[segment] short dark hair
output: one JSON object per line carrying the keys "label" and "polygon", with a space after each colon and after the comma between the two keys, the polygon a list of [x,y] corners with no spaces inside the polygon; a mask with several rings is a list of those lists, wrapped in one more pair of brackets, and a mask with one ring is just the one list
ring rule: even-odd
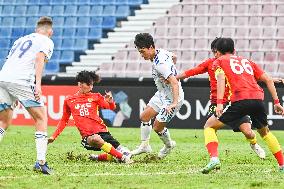
{"label": "short dark hair", "polygon": [[41,16],[37,22],[37,28],[41,27],[46,26],[52,27],[53,23],[52,18],[47,16],[43,16],[42,18]]}
{"label": "short dark hair", "polygon": [[233,54],[234,52],[234,41],[230,38],[223,38],[219,39],[216,43],[216,50],[220,52],[222,54],[230,53]]}
{"label": "short dark hair", "polygon": [[135,38],[134,45],[135,43],[136,48],[140,49],[145,48],[150,48],[152,46],[154,49],[155,47],[153,37],[148,33],[140,33],[136,35]]}
{"label": "short dark hair", "polygon": [[211,50],[214,51],[212,50],[216,49],[216,44],[219,39],[222,39],[220,37],[216,37],[211,43]]}
{"label": "short dark hair", "polygon": [[76,77],[76,82],[85,83],[89,85],[93,83],[98,83],[100,82],[100,78],[99,75],[96,74],[95,71],[84,71],[86,70],[79,72]]}

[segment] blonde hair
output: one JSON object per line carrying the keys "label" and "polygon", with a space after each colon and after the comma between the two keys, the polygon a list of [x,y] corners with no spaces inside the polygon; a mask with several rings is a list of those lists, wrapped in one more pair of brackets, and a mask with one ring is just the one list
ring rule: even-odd
{"label": "blonde hair", "polygon": [[48,29],[52,27],[53,23],[52,19],[51,17],[43,16],[42,18],[41,16],[37,22],[36,28],[38,29],[41,28]]}

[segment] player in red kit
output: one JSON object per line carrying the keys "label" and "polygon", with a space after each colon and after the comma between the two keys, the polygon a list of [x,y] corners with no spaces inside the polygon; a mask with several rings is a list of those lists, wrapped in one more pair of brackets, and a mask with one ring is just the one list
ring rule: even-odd
{"label": "player in red kit", "polygon": [[[231,122],[237,120],[246,115],[251,116],[252,123],[268,146],[271,151],[278,162],[279,167],[281,172],[284,172],[284,163],[283,154],[279,143],[276,137],[269,131],[265,109],[263,101],[264,95],[263,89],[257,84],[257,81],[263,81],[266,85],[274,101],[274,109],[277,114],[284,114],[284,109],[280,104],[274,84],[273,79],[269,76],[255,63],[239,56],[234,56],[234,41],[230,38],[221,38],[216,44],[217,53],[220,57],[213,64],[217,81],[217,101],[216,114],[220,119],[205,123],[205,127],[208,131],[206,140],[213,144],[218,144],[218,138],[217,140],[216,130]],[[208,173],[212,170],[220,167],[220,161],[218,157],[218,145],[211,145],[210,153],[215,154],[211,157],[210,161],[202,171],[204,173]],[[226,82],[229,87],[231,96],[230,94],[229,98],[232,104],[225,109],[224,110],[223,100]],[[250,132],[251,129],[247,131]]]}
{"label": "player in red kit", "polygon": [[[208,121],[210,121],[218,118],[216,117],[215,116],[215,111],[217,104],[217,79],[216,81],[214,70],[212,69],[213,65],[213,63],[218,57],[215,46],[216,42],[222,38],[216,38],[212,41],[211,46],[211,50],[214,56],[214,58],[209,58],[205,60],[200,64],[194,68],[187,70],[184,72],[176,76],[177,79],[183,79],[188,78],[195,75],[206,73],[208,73],[209,77],[210,85],[210,102],[211,102],[207,116]],[[247,127],[251,129],[251,122],[250,117],[246,115],[240,119],[230,124],[234,131],[239,131],[243,132],[243,133],[248,141],[249,141],[251,149],[262,159],[264,159],[266,155],[265,152],[257,142],[256,136],[254,132],[245,132],[247,131]],[[229,88],[227,87],[226,86],[225,94],[223,99],[223,103],[228,103]],[[205,146],[209,149],[211,144],[208,145],[207,140]],[[205,139],[207,130],[206,129],[204,130],[205,134]]]}
{"label": "player in red kit", "polygon": [[49,137],[48,143],[52,143],[58,136],[63,130],[66,126],[68,122],[71,115],[72,114],[75,124],[80,133],[82,137],[82,144],[87,150],[91,150],[98,151],[102,150],[107,153],[96,155],[91,155],[90,159],[105,160],[109,160],[113,157],[125,163],[130,163],[134,162],[130,158],[131,154],[127,151],[125,147],[122,147],[118,141],[110,134],[107,127],[99,116],[99,108],[115,110],[116,106],[114,100],[113,100],[111,92],[107,92],[105,96],[103,96],[99,93],[93,93],[92,91],[94,83],[98,83],[100,80],[99,76],[93,72],[86,71],[82,71],[76,76],[76,80],[78,83],[79,91],[73,95],[67,97],[64,102],[63,109],[63,113],[62,117],[57,126],[56,130],[50,138]]}

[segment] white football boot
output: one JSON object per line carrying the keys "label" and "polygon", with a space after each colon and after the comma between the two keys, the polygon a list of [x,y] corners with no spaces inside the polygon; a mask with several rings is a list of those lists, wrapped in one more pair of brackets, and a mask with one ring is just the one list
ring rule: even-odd
{"label": "white football boot", "polygon": [[251,149],[257,154],[259,158],[264,159],[265,159],[266,155],[265,151],[261,148],[261,145],[260,147],[257,143],[255,144],[250,144]]}
{"label": "white football boot", "polygon": [[169,146],[164,145],[164,146],[160,151],[158,155],[159,159],[160,157],[161,159],[166,157],[176,145],[176,142],[172,140],[171,143],[171,145]]}
{"label": "white football boot", "polygon": [[152,151],[152,149],[150,145],[149,144],[145,145],[146,144],[140,144],[140,146],[136,149],[132,151],[131,152],[132,155],[138,155],[144,153],[151,153]]}

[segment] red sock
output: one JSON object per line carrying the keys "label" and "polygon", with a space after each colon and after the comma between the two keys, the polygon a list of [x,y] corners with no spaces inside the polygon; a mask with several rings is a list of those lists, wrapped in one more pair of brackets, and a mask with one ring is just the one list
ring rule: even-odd
{"label": "red sock", "polygon": [[122,153],[118,151],[113,147],[111,147],[111,149],[109,153],[110,154],[115,157],[119,159],[121,159],[123,155]]}
{"label": "red sock", "polygon": [[277,153],[273,154],[276,159],[277,159],[279,166],[283,166],[284,164],[284,160],[282,150],[278,151]]}
{"label": "red sock", "polygon": [[101,154],[99,154],[98,157],[98,161],[108,161],[107,154],[105,153]]}
{"label": "red sock", "polygon": [[214,157],[218,157],[218,142],[211,142],[207,144],[206,147],[210,156],[210,158]]}

